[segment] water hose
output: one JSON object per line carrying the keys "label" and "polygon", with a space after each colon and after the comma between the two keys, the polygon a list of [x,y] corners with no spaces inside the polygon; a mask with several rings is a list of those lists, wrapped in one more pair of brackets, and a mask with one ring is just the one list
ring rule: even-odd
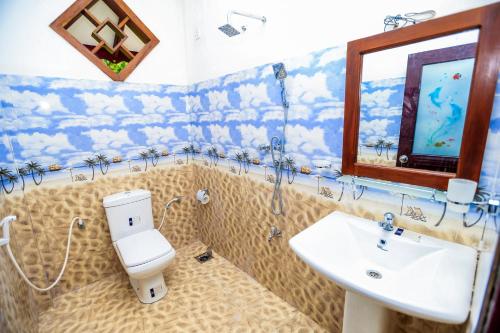
{"label": "water hose", "polygon": [[62,268],[59,273],[56,279],[52,284],[47,287],[43,288],[44,287],[39,287],[32,283],[25,274],[20,267],[13,254],[10,246],[10,242],[6,244],[8,254],[14,266],[25,282],[32,288],[40,292],[45,292],[50,290],[58,284],[63,275],[66,268],[69,256],[72,235],[72,231],[76,221],[82,221],[80,217],[75,217],[71,222],[68,233],[68,237],[67,241],[66,252]]}
{"label": "water hose", "polygon": [[[281,189],[281,185],[283,172],[283,159],[285,152],[286,134],[286,130],[288,119],[289,104],[286,95],[286,88],[284,80],[286,73],[283,64],[278,64],[272,67],[277,66],[278,70],[275,69],[276,73],[275,74],[280,83],[281,91],[281,97],[284,114],[283,132],[281,138],[275,136],[271,138],[270,147],[273,165],[275,169],[275,176],[274,189],[271,204],[271,208],[274,215],[281,215],[283,212],[283,201]],[[279,152],[277,157],[275,151]]]}

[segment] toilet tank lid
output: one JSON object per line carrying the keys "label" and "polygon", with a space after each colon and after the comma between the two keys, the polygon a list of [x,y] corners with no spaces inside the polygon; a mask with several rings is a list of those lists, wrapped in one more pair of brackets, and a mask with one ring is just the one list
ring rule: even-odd
{"label": "toilet tank lid", "polygon": [[146,199],[151,197],[150,191],[138,189],[137,190],[133,190],[121,192],[110,195],[103,198],[103,207],[106,208],[118,206],[128,204]]}

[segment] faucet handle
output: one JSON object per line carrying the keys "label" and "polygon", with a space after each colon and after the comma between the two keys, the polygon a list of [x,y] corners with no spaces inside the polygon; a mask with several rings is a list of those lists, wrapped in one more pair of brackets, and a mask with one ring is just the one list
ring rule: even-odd
{"label": "faucet handle", "polygon": [[380,222],[379,221],[379,226],[383,228],[383,229],[387,231],[391,231],[395,228],[393,226],[394,216],[395,215],[390,212],[388,212],[384,214],[384,221]]}
{"label": "faucet handle", "polygon": [[270,233],[268,237],[268,242],[270,242],[276,237],[281,237],[282,235],[282,231],[275,226],[272,226],[271,229]]}

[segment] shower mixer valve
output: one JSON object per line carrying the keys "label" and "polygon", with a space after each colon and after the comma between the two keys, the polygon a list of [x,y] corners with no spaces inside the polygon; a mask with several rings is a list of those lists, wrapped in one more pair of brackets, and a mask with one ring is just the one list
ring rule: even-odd
{"label": "shower mixer valve", "polygon": [[271,150],[271,146],[270,145],[266,145],[262,144],[257,148],[261,151],[269,152]]}
{"label": "shower mixer valve", "polygon": [[270,233],[268,237],[268,242],[270,242],[274,239],[272,238],[281,237],[282,237],[282,231],[275,226],[272,226],[271,229]]}

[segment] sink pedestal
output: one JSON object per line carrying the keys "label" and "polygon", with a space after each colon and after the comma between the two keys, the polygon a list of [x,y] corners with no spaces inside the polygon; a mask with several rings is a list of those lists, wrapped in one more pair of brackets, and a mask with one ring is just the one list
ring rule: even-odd
{"label": "sink pedestal", "polygon": [[350,291],[346,291],[344,307],[343,326],[342,333],[385,333],[390,332],[390,311],[386,308],[375,302],[369,298],[360,295]]}

